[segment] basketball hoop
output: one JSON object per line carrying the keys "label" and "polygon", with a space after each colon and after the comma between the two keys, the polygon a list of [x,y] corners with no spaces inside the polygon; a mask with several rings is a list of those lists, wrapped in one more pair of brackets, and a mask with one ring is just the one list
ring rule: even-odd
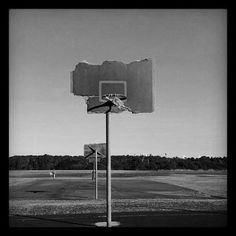
{"label": "basketball hoop", "polygon": [[123,101],[121,100],[126,100],[127,98],[126,96],[119,94],[108,94],[101,97],[105,100],[106,100],[111,103],[110,109],[106,112],[109,112],[111,110],[111,106],[115,106],[120,110],[127,110],[132,112],[132,111],[129,107],[125,106]]}
{"label": "basketball hoop", "polygon": [[106,227],[118,226],[119,222],[112,221],[111,216],[111,160],[109,134],[109,113],[119,113],[127,110],[133,113],[149,113],[154,111],[154,74],[153,63],[151,59],[145,59],[143,60],[137,61],[127,64],[115,61],[105,61],[100,65],[95,66],[84,62],[76,65],[75,70],[71,72],[71,92],[75,95],[84,97],[87,105],[87,113],[106,113],[106,193],[106,213],[107,222],[98,222],[95,226],[108,226]]}
{"label": "basketball hoop", "polygon": [[102,107],[109,107],[107,111],[104,113],[107,113],[111,111],[112,107],[116,107],[121,111],[128,111],[132,112],[132,110],[128,107],[124,105],[124,100],[128,99],[127,98],[125,95],[121,94],[105,94],[107,95],[103,95],[102,98],[105,102],[102,104],[97,106],[91,107],[88,111]]}

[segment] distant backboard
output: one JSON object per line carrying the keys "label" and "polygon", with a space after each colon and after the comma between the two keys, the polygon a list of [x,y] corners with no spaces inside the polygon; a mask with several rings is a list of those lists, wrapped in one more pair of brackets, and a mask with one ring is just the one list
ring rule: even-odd
{"label": "distant backboard", "polygon": [[90,158],[95,158],[95,151],[97,151],[97,158],[99,159],[101,158],[105,158],[106,154],[106,143],[100,143],[96,144],[85,144],[84,147],[84,156],[85,158],[89,158],[90,161],[92,159]]}
{"label": "distant backboard", "polygon": [[[154,76],[155,78],[153,63],[151,59],[143,59],[145,60],[135,61],[128,64],[116,61],[105,61],[100,65],[94,65],[83,62],[78,63],[74,71],[71,72],[71,91],[74,95],[87,97],[87,107],[88,113],[102,113],[106,112],[108,108],[104,104],[107,100],[104,99],[105,95],[114,94],[120,98],[126,107],[129,107],[132,113],[149,113],[154,111]],[[110,112],[117,113],[125,111],[113,106]]]}

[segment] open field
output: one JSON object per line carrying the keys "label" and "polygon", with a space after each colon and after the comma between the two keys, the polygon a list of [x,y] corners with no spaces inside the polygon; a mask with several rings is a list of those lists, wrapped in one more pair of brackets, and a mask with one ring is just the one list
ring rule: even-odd
{"label": "open field", "polygon": [[[224,217],[227,209],[227,171],[187,171],[177,170],[175,171],[112,171],[112,212],[118,214],[140,212],[163,212],[190,212],[191,214],[199,212],[225,212]],[[106,210],[105,171],[99,171],[98,188],[98,200],[93,199],[95,194],[94,186],[95,182],[91,178],[91,171],[83,171],[57,170],[55,180],[51,179],[47,169],[42,171],[9,171],[9,211],[10,215],[33,216],[63,215],[98,214],[105,214]]]}
{"label": "open field", "polygon": [[[166,197],[165,192],[171,198],[179,196],[183,198],[187,196],[190,197],[206,198],[204,197],[215,198],[227,198],[227,171],[185,171],[181,170],[173,171],[117,171],[112,170],[112,197],[117,199],[122,198],[163,198],[162,196]],[[81,170],[77,171],[73,170],[56,170],[56,177],[55,181],[50,178],[48,170],[43,170],[41,171],[9,171],[10,199],[51,199],[55,200],[60,199],[75,199],[79,200],[84,199],[93,199],[94,183],[91,179],[91,170]],[[99,171],[98,179],[100,198],[104,199],[105,189],[105,171]],[[38,191],[37,194],[30,194],[34,191]]]}
{"label": "open field", "polygon": [[[112,170],[112,177],[130,177],[151,176],[170,176],[174,174],[181,174],[198,175],[202,175],[206,174],[207,176],[212,175],[216,176],[219,175],[227,175],[227,170],[221,170],[217,171],[213,170],[184,170],[181,169],[177,170],[160,170],[156,171],[150,170],[152,171],[142,170]],[[34,178],[39,177],[49,177],[49,170],[13,170],[9,171],[9,177],[15,177],[19,178],[26,177]],[[56,170],[57,175],[61,177],[91,177],[91,170]],[[105,177],[106,170],[99,170],[99,176],[101,177]]]}

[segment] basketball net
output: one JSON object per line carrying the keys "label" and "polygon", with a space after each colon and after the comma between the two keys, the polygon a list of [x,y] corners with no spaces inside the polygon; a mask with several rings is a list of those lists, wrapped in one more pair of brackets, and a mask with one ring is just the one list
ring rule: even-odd
{"label": "basketball net", "polygon": [[108,101],[111,101],[118,109],[123,110],[127,110],[132,112],[130,108],[124,105],[124,102],[115,94],[107,94],[109,95],[104,95],[103,98],[104,99]]}

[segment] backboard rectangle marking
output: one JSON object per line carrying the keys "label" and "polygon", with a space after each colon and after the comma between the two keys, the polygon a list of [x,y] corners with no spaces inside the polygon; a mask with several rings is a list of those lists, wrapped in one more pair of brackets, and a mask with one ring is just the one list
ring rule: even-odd
{"label": "backboard rectangle marking", "polygon": [[[127,98],[127,82],[125,81],[99,81],[99,101],[102,102],[106,102],[106,100],[103,100],[102,97],[104,94],[102,94],[102,88],[104,84],[123,84],[123,88],[122,95],[125,95]],[[113,91],[112,93],[114,93]]]}

